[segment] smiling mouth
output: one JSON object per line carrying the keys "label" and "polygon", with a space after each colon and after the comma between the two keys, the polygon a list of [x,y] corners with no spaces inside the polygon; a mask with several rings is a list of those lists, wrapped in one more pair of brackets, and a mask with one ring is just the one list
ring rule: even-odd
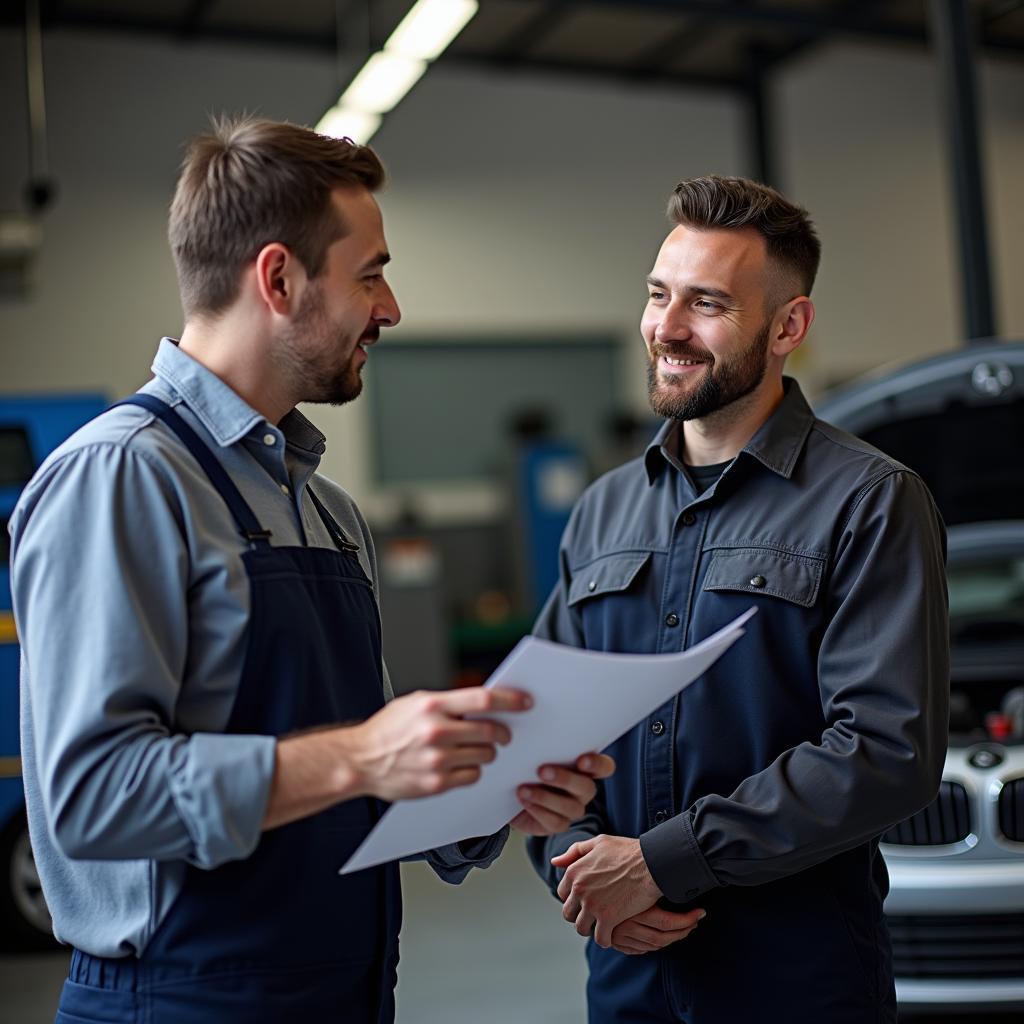
{"label": "smiling mouth", "polygon": [[669,365],[674,366],[693,366],[704,365],[704,361],[691,359],[675,358],[664,354],[661,358]]}
{"label": "smiling mouth", "polygon": [[658,357],[657,365],[660,377],[665,380],[680,380],[686,377],[706,372],[704,368],[709,365],[708,360],[671,356],[666,353],[661,353]]}

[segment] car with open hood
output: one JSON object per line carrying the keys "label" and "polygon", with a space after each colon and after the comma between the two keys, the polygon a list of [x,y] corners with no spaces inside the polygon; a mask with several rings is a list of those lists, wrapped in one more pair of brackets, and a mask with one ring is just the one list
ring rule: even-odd
{"label": "car with open hood", "polygon": [[1024,343],[999,342],[976,345],[868,378],[825,398],[815,409],[820,417],[854,433],[919,473],[932,491],[948,529],[948,578],[951,634],[950,737],[940,791],[932,804],[885,832],[881,845],[892,883],[885,907],[893,942],[897,993],[901,1013],[1024,1010],[1024,458]]}

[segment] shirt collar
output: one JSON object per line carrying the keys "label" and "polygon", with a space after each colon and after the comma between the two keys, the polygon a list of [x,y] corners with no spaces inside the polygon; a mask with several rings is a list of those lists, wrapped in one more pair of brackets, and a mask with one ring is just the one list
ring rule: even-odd
{"label": "shirt collar", "polygon": [[[255,430],[269,425],[265,419],[213,372],[179,348],[175,340],[166,337],[161,340],[151,371],[161,380],[177,392],[219,445],[227,448]],[[292,410],[282,420],[279,427],[288,444],[315,455],[322,455],[325,450],[325,437],[299,410]]]}
{"label": "shirt collar", "polygon": [[[742,450],[759,461],[770,470],[785,478],[790,478],[815,418],[797,382],[793,378],[783,377],[784,394],[782,401]],[[677,435],[681,425],[679,421],[666,420],[644,453],[644,461],[649,483],[653,483],[667,462],[679,464],[675,454],[678,450]]]}
{"label": "shirt collar", "polygon": [[296,409],[292,409],[281,421],[279,426],[289,446],[316,456],[322,456],[326,449],[326,437],[311,421]]}

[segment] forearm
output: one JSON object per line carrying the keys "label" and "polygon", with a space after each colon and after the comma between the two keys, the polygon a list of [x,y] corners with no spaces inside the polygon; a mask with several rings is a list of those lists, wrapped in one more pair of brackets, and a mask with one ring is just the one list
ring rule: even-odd
{"label": "forearm", "polygon": [[367,796],[389,801],[426,797],[478,781],[482,764],[495,760],[495,744],[510,741],[508,726],[479,717],[487,714],[525,710],[531,702],[526,694],[505,689],[476,687],[445,693],[419,692],[396,698],[359,725],[333,727],[280,740],[264,824],[269,829],[315,813],[344,800]]}
{"label": "forearm", "polygon": [[357,744],[357,727],[337,727],[279,740],[276,745],[274,771],[262,827],[268,830],[314,814],[345,800],[367,795],[365,782],[358,769],[354,748]]}

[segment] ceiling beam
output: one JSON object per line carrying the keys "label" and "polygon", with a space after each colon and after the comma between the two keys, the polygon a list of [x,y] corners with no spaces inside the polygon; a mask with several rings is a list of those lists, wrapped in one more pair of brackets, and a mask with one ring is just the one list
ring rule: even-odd
{"label": "ceiling beam", "polygon": [[[821,9],[802,9],[780,6],[750,4],[745,0],[628,0],[630,8],[689,16],[697,16],[710,22],[725,22],[737,27],[742,25],[797,31],[809,39],[833,35],[844,35],[876,40],[928,45],[929,35],[926,27],[893,22],[879,16],[875,0]],[[982,48],[997,52],[1021,52],[1024,48],[1015,40],[1002,39],[990,26],[982,30],[979,40]],[[988,20],[996,20],[1019,6],[1024,6],[1024,0],[1003,0],[1006,9],[998,8]],[[625,8],[625,0],[586,0],[590,5]]]}
{"label": "ceiling beam", "polygon": [[[799,32],[804,38],[797,44],[779,49],[779,60],[810,43],[832,34],[848,34],[925,45],[929,42],[924,27],[892,25],[870,16],[871,2],[818,12],[748,4],[739,0],[629,0],[630,9],[642,8],[681,15],[700,16],[707,26],[713,23],[769,27]],[[292,32],[273,29],[199,24],[187,41],[219,43],[337,53],[339,41],[334,32]],[[63,28],[181,38],[181,19],[160,21],[69,9],[50,0],[44,0],[42,7],[44,31]],[[984,50],[996,53],[1022,53],[1024,49],[1018,41],[999,38],[993,27],[984,27],[978,40]],[[608,77],[650,78],[636,68],[571,63],[584,74],[592,74],[600,67]],[[0,4],[0,25],[24,25],[24,11],[20,5]],[[589,5],[625,7],[624,0],[584,0]],[[582,0],[550,0],[549,7],[566,8],[579,4]],[[658,74],[654,75],[655,80],[682,80],[687,76]],[[201,6],[206,0],[195,0],[193,6]],[[707,81],[707,76],[696,76],[699,81]],[[456,55],[447,53],[446,63]],[[374,38],[374,47],[384,41]]]}
{"label": "ceiling beam", "polygon": [[638,54],[631,63],[631,70],[639,76],[661,73],[665,67],[696,48],[698,37],[703,31],[713,30],[716,25],[698,18],[687,22],[682,27],[671,33],[664,39],[645,49]]}
{"label": "ceiling beam", "polygon": [[575,3],[548,3],[522,25],[513,31],[492,51],[496,59],[503,61],[514,61],[522,54],[530,51],[561,23],[573,10]]}
{"label": "ceiling beam", "polygon": [[214,0],[190,0],[189,5],[181,20],[178,32],[179,36],[184,39],[192,39],[199,35],[203,21],[213,5]]}
{"label": "ceiling beam", "polygon": [[[286,47],[335,53],[337,46],[334,32],[320,33],[308,33],[261,29],[248,29],[232,26],[200,25],[195,34],[189,37],[189,41],[208,41],[263,46],[274,48]],[[44,7],[44,30],[73,29],[177,38],[182,38],[182,21],[177,19],[161,21],[118,15],[95,14],[83,11],[62,11],[47,18]],[[0,24],[9,23],[13,20],[4,16],[0,7]],[[14,23],[24,22],[20,11]]]}
{"label": "ceiling beam", "polygon": [[990,24],[1010,14],[1014,13],[1024,7],[1024,0],[992,0],[987,9],[981,17],[986,24]]}
{"label": "ceiling beam", "polygon": [[[708,34],[712,34],[726,27],[723,23],[715,19],[697,16],[685,19],[683,26],[663,40],[644,50],[631,62],[635,72],[642,75],[651,70],[658,71],[694,50],[705,41]],[[749,5],[753,0],[739,0],[742,4]]]}
{"label": "ceiling beam", "polygon": [[[763,48],[758,55],[759,66],[758,70],[763,73],[775,66],[820,43],[828,36],[827,32],[801,32],[792,41],[785,44]],[[859,10],[866,12],[881,5],[885,0],[838,0],[834,8],[837,13]],[[920,43],[926,42],[923,35]]]}
{"label": "ceiling beam", "polygon": [[465,54],[449,52],[444,55],[444,66],[473,68],[484,72],[553,74],[605,80],[627,85],[646,86],[650,85],[722,92],[742,91],[744,83],[732,77],[693,73],[639,72],[635,68],[594,61],[562,60],[526,56],[511,62],[502,62],[487,54]]}
{"label": "ceiling beam", "polygon": [[[709,21],[730,22],[734,27],[742,25],[769,28],[799,30],[815,33],[839,33],[902,41],[916,41],[925,39],[924,29],[892,22],[860,13],[857,7],[846,9],[812,9],[750,4],[741,0],[630,0],[629,7],[688,16],[698,16]],[[623,0],[587,0],[592,5],[624,8]]]}

